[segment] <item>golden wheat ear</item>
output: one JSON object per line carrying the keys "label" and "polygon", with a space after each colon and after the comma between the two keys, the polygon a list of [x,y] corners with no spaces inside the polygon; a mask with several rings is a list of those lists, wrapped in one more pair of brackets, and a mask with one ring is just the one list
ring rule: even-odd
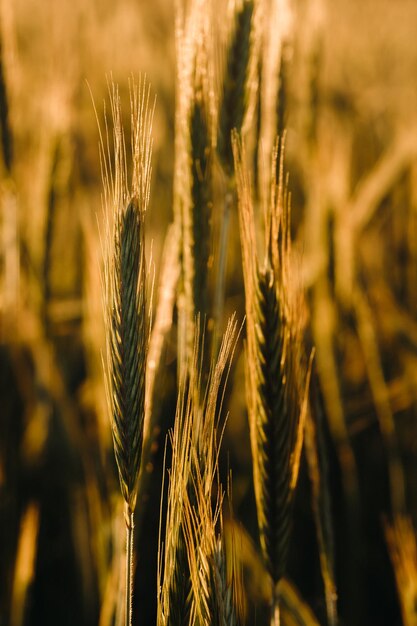
{"label": "golden wheat ear", "polygon": [[[247,323],[246,375],[254,483],[261,546],[265,564],[270,576],[274,591],[271,612],[271,624],[279,624],[279,583],[284,576],[288,554],[292,521],[292,512],[303,438],[303,429],[307,408],[307,393],[311,366],[305,357],[303,345],[303,303],[292,255],[289,230],[290,216],[281,174],[278,183],[272,186],[271,199],[266,215],[264,263],[260,263],[256,255],[256,240],[250,181],[245,164],[245,152],[235,132],[233,140],[238,195]],[[276,172],[276,157],[272,165],[272,171]]]}
{"label": "golden wheat ear", "polygon": [[158,609],[158,625],[208,624],[227,623],[221,621],[219,616],[232,613],[228,583],[224,577],[223,548],[218,544],[217,527],[221,515],[222,491],[217,479],[218,475],[217,461],[218,453],[216,428],[222,403],[222,393],[236,341],[236,320],[232,316],[225,333],[217,361],[212,365],[206,386],[202,389],[202,337],[199,332],[199,320],[195,323],[196,331],[192,356],[181,369],[184,375],[180,382],[174,429],[172,436],[172,464],[169,482],[164,552],[160,541],[160,553]]}

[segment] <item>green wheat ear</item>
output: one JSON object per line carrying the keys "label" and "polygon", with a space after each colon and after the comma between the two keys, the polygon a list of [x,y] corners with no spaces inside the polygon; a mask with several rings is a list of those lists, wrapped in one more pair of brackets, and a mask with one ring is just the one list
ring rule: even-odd
{"label": "green wheat ear", "polygon": [[131,84],[132,129],[131,133],[132,161],[132,183],[130,189],[127,180],[128,165],[121,116],[121,107],[118,89],[115,85],[109,85],[111,109],[113,120],[113,140],[114,162],[109,161],[110,150],[104,151],[104,142],[101,137],[102,162],[106,211],[105,269],[104,275],[107,348],[106,379],[114,447],[119,474],[121,491],[130,515],[134,511],[137,497],[137,484],[142,452],[145,399],[145,374],[149,335],[147,320],[147,297],[144,220],[149,200],[152,142],[151,136],[153,109],[149,107],[149,86]]}
{"label": "green wheat ear", "polygon": [[139,208],[138,198],[134,197],[117,217],[112,268],[112,295],[109,316],[111,324],[109,329],[110,335],[112,422],[112,429],[114,448],[118,468],[122,494],[131,512],[135,509],[137,493],[137,481],[139,473],[142,451],[145,396],[145,369],[147,349],[145,261],[143,212]]}
{"label": "green wheat ear", "polygon": [[[106,143],[100,133],[101,162],[104,186],[105,222],[104,304],[107,346],[105,367],[107,392],[115,456],[118,468],[121,492],[125,502],[125,517],[127,534],[126,571],[125,624],[130,626],[132,618],[133,542],[133,516],[136,505],[139,473],[142,455],[145,406],[146,366],[149,338],[149,330],[147,322],[147,292],[144,225],[144,217],[149,201],[151,170],[153,108],[149,106],[150,89],[140,82],[137,86],[134,80],[130,86],[132,128],[131,133],[132,163],[127,163],[125,140],[121,118],[121,107],[118,89],[114,84],[109,84],[110,100],[113,123],[113,147],[114,161],[110,158],[111,151],[107,134]],[[127,182],[128,165],[132,171],[132,182],[130,188]]]}

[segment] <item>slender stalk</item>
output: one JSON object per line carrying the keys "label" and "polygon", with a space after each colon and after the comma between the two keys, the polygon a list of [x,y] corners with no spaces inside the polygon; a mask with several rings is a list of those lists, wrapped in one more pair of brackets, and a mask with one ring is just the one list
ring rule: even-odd
{"label": "slender stalk", "polygon": [[280,622],[280,617],[279,600],[278,593],[274,590],[271,605],[271,620],[270,622],[271,626],[280,626],[281,620]]}
{"label": "slender stalk", "polygon": [[132,611],[133,589],[133,551],[134,529],[134,515],[126,504],[125,512],[126,530],[126,582],[125,605],[125,626],[131,626],[132,622]]}

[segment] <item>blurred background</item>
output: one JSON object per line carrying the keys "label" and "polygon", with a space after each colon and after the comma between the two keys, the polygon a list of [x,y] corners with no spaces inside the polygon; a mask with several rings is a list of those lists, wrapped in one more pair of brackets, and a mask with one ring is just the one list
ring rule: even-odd
{"label": "blurred background", "polygon": [[[120,554],[124,541],[123,517],[106,404],[101,359],[104,341],[100,276],[101,254],[98,224],[103,204],[95,105],[101,121],[110,77],[119,85],[128,127],[129,105],[128,77],[145,73],[157,98],[154,126],[153,169],[150,206],[146,219],[148,253],[152,244],[157,286],[165,235],[172,219],[175,109],[175,3],[166,1],[48,0],[1,0],[0,75],[1,176],[0,190],[0,625],[112,624],[117,593],[123,582]],[[302,252],[302,272],[307,295],[311,340],[317,346],[314,390],[321,413],[321,433],[331,504],[340,624],[389,626],[417,623],[417,551],[413,526],[417,521],[417,5],[414,0],[293,0],[293,45],[280,66],[285,90],[286,163],[292,200],[294,238]],[[157,539],[164,439],[175,412],[175,320],[165,348],[157,409],[162,417],[157,447],[138,515],[134,624],[155,624]],[[245,411],[243,350],[237,349],[227,395],[229,417],[222,450],[222,471],[232,468],[235,518],[256,542],[256,525],[247,419]],[[327,623],[308,472],[303,460],[288,572],[321,625]],[[226,310],[245,314],[236,227],[227,277]],[[265,599],[259,581],[248,579],[248,623],[261,624]]]}

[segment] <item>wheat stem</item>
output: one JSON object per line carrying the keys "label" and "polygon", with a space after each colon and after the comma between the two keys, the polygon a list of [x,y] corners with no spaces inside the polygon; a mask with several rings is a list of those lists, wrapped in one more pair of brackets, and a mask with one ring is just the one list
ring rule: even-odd
{"label": "wheat stem", "polygon": [[125,626],[131,626],[132,622],[132,611],[133,589],[133,551],[134,529],[134,524],[133,513],[126,504],[125,512],[126,530],[126,577],[125,610]]}
{"label": "wheat stem", "polygon": [[271,611],[271,626],[280,626],[280,613],[278,601],[274,599],[274,600]]}

